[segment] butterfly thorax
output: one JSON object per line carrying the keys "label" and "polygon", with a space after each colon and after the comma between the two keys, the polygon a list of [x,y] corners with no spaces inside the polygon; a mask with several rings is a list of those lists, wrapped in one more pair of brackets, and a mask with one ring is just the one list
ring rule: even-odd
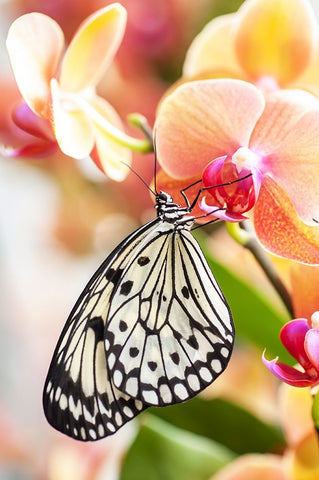
{"label": "butterfly thorax", "polygon": [[157,211],[157,216],[161,218],[165,222],[172,224],[176,227],[190,229],[194,222],[195,217],[188,215],[190,211],[188,207],[181,207],[180,205],[173,202],[173,198],[168,194],[166,192],[160,191],[160,193],[156,195],[156,203],[155,207]]}

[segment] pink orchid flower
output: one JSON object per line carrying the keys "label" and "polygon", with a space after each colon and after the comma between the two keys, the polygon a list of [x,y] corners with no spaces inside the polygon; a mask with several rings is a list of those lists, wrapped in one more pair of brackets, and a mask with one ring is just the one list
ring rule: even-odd
{"label": "pink orchid flower", "polygon": [[200,187],[205,187],[196,214],[208,214],[214,212],[214,216],[230,221],[240,221],[246,218],[245,212],[250,210],[256,234],[263,246],[274,254],[305,263],[319,264],[319,229],[314,219],[319,219],[319,101],[311,94],[298,90],[277,90],[264,97],[260,90],[250,83],[231,79],[218,79],[189,82],[181,85],[163,100],[160,106],[155,125],[155,136],[157,156],[162,169],[157,179],[158,187],[168,191],[177,198],[180,190],[197,181],[203,182],[187,192],[190,197],[194,196]]}
{"label": "pink orchid flower", "polygon": [[236,13],[220,16],[209,22],[193,41],[187,53],[183,71],[184,79],[204,76],[208,78],[219,78],[224,77],[239,78],[254,83],[267,91],[280,88],[303,88],[319,95],[319,69],[318,28],[315,15],[308,0],[246,0]]}
{"label": "pink orchid flower", "polygon": [[280,335],[281,341],[290,354],[298,361],[303,371],[277,361],[277,359],[267,361],[263,354],[263,362],[269,370],[284,382],[292,386],[301,387],[314,386],[319,384],[319,312],[315,312],[311,318],[311,327],[306,319],[297,319],[287,323],[281,330]]}
{"label": "pink orchid flower", "polygon": [[95,93],[95,87],[112,61],[123,38],[126,22],[126,10],[117,2],[95,12],[82,23],[64,54],[64,38],[62,30],[54,20],[42,13],[32,13],[21,16],[11,24],[7,39],[7,47],[14,74],[21,93],[30,110],[23,120],[24,128],[28,130],[27,124],[33,122],[32,113],[51,124],[55,140],[63,153],[76,159],[84,158],[91,154],[98,166],[112,178],[119,181],[127,176],[128,170],[122,162],[130,164],[131,153],[123,144],[127,138],[122,130],[122,123],[117,113],[109,103]]}

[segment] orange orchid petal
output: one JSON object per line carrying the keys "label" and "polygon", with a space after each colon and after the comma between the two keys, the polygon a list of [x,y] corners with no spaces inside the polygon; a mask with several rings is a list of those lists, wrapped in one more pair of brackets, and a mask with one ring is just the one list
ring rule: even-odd
{"label": "orange orchid petal", "polygon": [[284,383],[280,384],[279,397],[279,403],[281,424],[288,444],[292,446],[298,444],[303,438],[314,430],[314,426],[311,412],[313,401],[310,388],[302,388],[294,387]]}
{"label": "orange orchid petal", "polygon": [[[169,176],[164,170],[161,169],[156,172],[156,191],[163,191],[171,195],[174,201],[182,206],[186,206],[186,202],[185,199],[181,193],[181,189],[186,189],[185,194],[188,198],[190,205],[195,198],[199,190],[202,186],[202,182],[199,183],[190,188],[186,188],[202,178],[199,176],[178,180]],[[202,215],[203,211],[199,208],[198,204],[192,211],[192,215],[197,216]],[[154,185],[151,187],[154,188]]]}
{"label": "orange orchid petal", "polygon": [[313,312],[317,311],[319,307],[319,266],[312,266],[296,263],[292,263],[290,269],[291,289],[292,293],[291,297],[293,302],[295,317],[297,318],[301,317],[310,319]]}
{"label": "orange orchid petal", "polygon": [[155,126],[156,149],[159,162],[168,174],[176,178],[192,177],[201,174],[204,167],[213,159],[225,155],[231,155],[241,146],[247,146],[252,131],[264,107],[264,98],[259,90],[251,84],[239,80],[223,79],[190,82],[182,85],[165,98],[160,106]]}
{"label": "orange orchid petal", "polygon": [[319,476],[319,456],[318,435],[314,430],[313,432],[300,441],[299,444],[285,455],[285,461],[286,467],[290,474],[288,479],[295,480],[318,480]]}
{"label": "orange orchid petal", "polygon": [[238,12],[240,16],[236,38],[236,49],[238,58],[242,67],[255,80],[265,76],[275,77],[281,86],[293,80],[305,70],[311,60],[316,43],[316,23],[314,13],[306,0],[251,0],[245,2]]}
{"label": "orange orchid petal", "polygon": [[58,24],[49,17],[40,13],[31,13],[22,16],[13,22],[9,30],[7,41],[7,47],[12,67],[16,80],[21,93],[29,107],[39,116],[49,119],[50,80],[56,73],[64,45],[64,38],[63,33]]}
{"label": "orange orchid petal", "polygon": [[[93,122],[93,126],[95,138],[96,146],[91,155],[98,167],[107,174],[107,176],[116,181],[122,181],[126,178],[130,171],[128,167],[131,163],[132,157],[131,151],[108,137],[104,131],[97,124]],[[98,112],[108,121],[119,129],[123,130],[123,125],[119,116],[113,107],[106,101],[100,97],[96,96],[90,100],[90,103],[94,108]]]}
{"label": "orange orchid petal", "polygon": [[115,3],[97,11],[86,19],[77,32],[67,50],[64,57],[61,69],[60,83],[62,88],[68,91],[77,92],[91,86],[95,86],[98,82],[113,59],[118,49],[124,34],[126,22],[126,10],[122,5]]}
{"label": "orange orchid petal", "polygon": [[284,190],[269,176],[264,176],[258,199],[253,211],[254,215],[254,224],[256,235],[263,246],[273,254],[294,260],[300,262],[310,264],[319,264],[319,227],[311,227],[302,222],[297,214],[291,201]]}
{"label": "orange orchid petal", "polygon": [[256,126],[251,138],[251,148],[263,157],[261,168],[265,172],[269,172],[284,189],[292,200],[295,208],[303,220],[308,223],[313,223],[313,219],[319,220],[319,163],[318,159],[319,143],[319,101],[313,95],[297,90],[276,91],[267,97],[267,102],[264,112]]}
{"label": "orange orchid petal", "polygon": [[284,467],[280,456],[269,454],[246,454],[239,457],[229,464],[219,472],[210,479],[212,480],[288,480],[284,472]]}
{"label": "orange orchid petal", "polygon": [[234,46],[234,38],[233,31],[236,14],[230,14],[217,17],[209,22],[193,41],[187,52],[185,62],[183,68],[183,75],[186,77],[192,77],[197,76],[206,72],[223,70],[224,71],[228,70],[239,77],[244,79],[246,75],[240,66],[237,59]]}
{"label": "orange orchid petal", "polygon": [[94,138],[92,125],[86,116],[78,107],[75,102],[72,102],[72,98],[66,97],[64,92],[60,88],[56,81],[52,79],[51,83],[52,103],[53,125],[55,136],[60,148],[63,153],[76,159],[84,158],[89,155],[94,145]]}

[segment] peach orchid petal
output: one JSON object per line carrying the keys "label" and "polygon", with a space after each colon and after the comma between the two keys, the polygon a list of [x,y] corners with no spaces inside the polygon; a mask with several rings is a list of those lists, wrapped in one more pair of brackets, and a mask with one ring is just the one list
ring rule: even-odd
{"label": "peach orchid petal", "polygon": [[269,176],[264,176],[258,199],[254,208],[254,226],[257,237],[264,247],[273,254],[303,263],[311,264],[315,265],[319,264],[319,227],[311,227],[302,222],[297,214],[291,201],[284,190]]}
{"label": "peach orchid petal", "polygon": [[279,407],[281,423],[286,439],[289,445],[292,446],[299,443],[307,434],[313,432],[314,426],[311,411],[313,401],[310,388],[297,388],[284,383],[282,383],[279,388]]}
{"label": "peach orchid petal", "polygon": [[94,144],[94,138],[92,125],[85,113],[80,110],[76,103],[72,101],[69,97],[65,97],[64,93],[60,88],[56,80],[54,78],[51,82],[52,103],[53,125],[56,139],[62,152],[67,155],[76,159],[84,158],[88,156],[93,148]]}
{"label": "peach orchid petal", "polygon": [[168,174],[176,178],[182,178],[196,176],[212,159],[227,155],[231,155],[241,146],[247,146],[253,129],[264,108],[264,98],[261,92],[251,84],[238,80],[219,79],[211,80],[190,82],[180,86],[170,95],[165,98],[160,106],[155,126],[156,149],[159,162]]}
{"label": "peach orchid petal", "polygon": [[269,454],[247,454],[239,457],[232,462],[211,478],[211,480],[288,480],[284,472],[284,467],[280,456]]}
{"label": "peach orchid petal", "polygon": [[289,479],[294,480],[318,480],[319,476],[319,453],[318,434],[314,431],[305,437],[290,451],[285,456],[285,463],[288,471],[289,468]]}
{"label": "peach orchid petal", "polygon": [[[123,181],[127,176],[130,171],[128,167],[131,163],[132,155],[130,150],[107,136],[104,130],[97,124],[93,122],[93,126],[96,144],[91,156],[99,168],[108,175],[108,177],[116,181]],[[98,113],[102,115],[105,120],[109,122],[120,130],[123,130],[123,125],[119,116],[113,107],[105,100],[100,97],[96,96],[90,100],[90,103]]]}
{"label": "peach orchid petal", "polygon": [[[161,169],[156,172],[156,191],[163,191],[171,195],[175,203],[179,204],[182,206],[186,206],[185,200],[181,192],[182,189],[186,189],[185,194],[187,197],[190,205],[198,193],[199,189],[203,186],[200,177],[196,176],[180,180],[177,180],[167,175],[164,170]],[[192,211],[192,215],[196,217],[203,215],[203,211],[199,207],[198,201]],[[192,187],[188,188],[190,185],[194,185]],[[154,185],[152,185],[152,186],[154,190]]]}
{"label": "peach orchid petal", "polygon": [[236,14],[230,14],[217,17],[207,24],[201,32],[195,38],[188,50],[183,68],[183,75],[186,77],[193,77],[213,70],[220,71],[218,70],[226,71],[228,70],[240,78],[245,79],[245,74],[239,64],[235,53],[233,33],[234,25]]}
{"label": "peach orchid petal", "polygon": [[112,62],[122,40],[124,34],[126,23],[126,10],[120,4],[116,3],[99,10],[86,19],[74,37],[66,52],[62,63],[61,70],[60,83],[62,88],[68,91],[77,92],[91,86],[95,86],[103,75],[106,69]]}
{"label": "peach orchid petal", "polygon": [[11,63],[15,78],[21,93],[29,107],[38,115],[45,118],[49,118],[50,79],[55,76],[63,49],[64,45],[64,38],[63,33],[58,24],[48,16],[40,13],[31,13],[22,16],[14,21],[9,30],[7,41],[7,47]]}
{"label": "peach orchid petal", "polygon": [[306,68],[310,62],[314,53],[314,47],[316,43],[316,25],[315,16],[307,0],[250,0],[245,2],[239,10],[239,20],[235,43],[238,58],[242,67],[255,80],[267,76],[276,78],[279,84],[283,85],[297,78]]}
{"label": "peach orchid petal", "polygon": [[256,126],[251,138],[250,147],[263,158],[260,168],[263,173],[269,172],[289,195],[299,216],[307,223],[314,224],[313,218],[319,220],[319,162],[318,158],[319,144],[319,101],[309,93],[296,90],[274,92],[267,99],[265,110]]}
{"label": "peach orchid petal", "polygon": [[317,310],[319,306],[319,269],[318,267],[306,265],[298,263],[292,263],[290,274],[292,294],[291,297],[293,302],[294,310],[296,318],[303,317],[310,319],[313,312]]}

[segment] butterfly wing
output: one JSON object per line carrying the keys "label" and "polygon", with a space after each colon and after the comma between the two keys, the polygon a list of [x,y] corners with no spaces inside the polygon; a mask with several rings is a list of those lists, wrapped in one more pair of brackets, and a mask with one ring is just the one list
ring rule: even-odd
{"label": "butterfly wing", "polygon": [[124,287],[120,277],[130,262],[131,253],[156,226],[159,221],[156,219],[135,232],[120,244],[105,261],[91,279],[78,300],[69,317],[58,341],[52,360],[44,387],[43,400],[44,411],[48,421],[56,429],[74,438],[86,441],[102,438],[115,432],[128,421],[147,407],[141,402],[118,390],[113,384],[108,371],[104,346],[104,333],[111,297],[116,285],[120,284],[120,290]]}
{"label": "butterfly wing", "polygon": [[[226,367],[232,352],[234,337],[234,328],[230,311],[226,301],[197,242],[188,230],[176,229],[165,221],[155,232],[148,236],[141,249],[137,249],[122,277],[121,283],[113,290],[105,334],[105,342],[109,369],[114,385],[122,392],[140,400],[147,405],[163,406],[184,401],[192,397],[212,383]],[[123,290],[119,296],[119,289]]]}

